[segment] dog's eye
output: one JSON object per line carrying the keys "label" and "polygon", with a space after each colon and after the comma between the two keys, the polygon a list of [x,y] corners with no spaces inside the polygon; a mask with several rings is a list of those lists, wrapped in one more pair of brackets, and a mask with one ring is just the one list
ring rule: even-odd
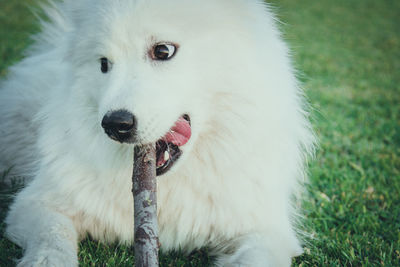
{"label": "dog's eye", "polygon": [[166,43],[159,43],[154,46],[152,51],[151,56],[153,60],[167,60],[173,57],[177,49],[175,45],[174,44]]}
{"label": "dog's eye", "polygon": [[104,73],[108,73],[111,68],[111,62],[105,57],[104,57],[100,59],[101,67],[101,72]]}

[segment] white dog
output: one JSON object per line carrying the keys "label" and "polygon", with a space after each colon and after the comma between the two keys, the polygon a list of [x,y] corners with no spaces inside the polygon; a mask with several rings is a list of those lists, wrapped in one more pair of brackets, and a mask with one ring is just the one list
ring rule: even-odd
{"label": "white dog", "polygon": [[216,266],[289,266],[293,257],[301,252],[293,221],[295,211],[291,202],[305,171],[305,160],[313,146],[313,136],[304,108],[304,104],[286,47],[276,27],[276,21],[266,5],[258,0],[66,0],[45,9],[50,19],[43,23],[43,31],[25,59],[11,69],[8,79],[2,83],[0,93],[1,169],[13,166],[13,174],[29,178],[26,187],[17,195],[6,220],[8,237],[24,249],[24,255],[18,266],[78,266],[77,243],[88,234],[101,241],[131,243],[133,238],[133,206],[131,177],[134,144],[157,142],[158,210],[161,248],[165,251],[181,248],[188,252],[208,245],[217,257]]}

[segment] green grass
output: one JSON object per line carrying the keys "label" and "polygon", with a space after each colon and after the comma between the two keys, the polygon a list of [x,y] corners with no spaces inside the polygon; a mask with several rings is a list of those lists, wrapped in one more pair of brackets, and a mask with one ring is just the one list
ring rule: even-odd
{"label": "green grass", "polygon": [[[313,107],[313,123],[320,139],[320,147],[315,161],[310,164],[310,199],[304,203],[305,227],[315,238],[311,240],[303,255],[295,260],[294,266],[400,266],[400,29],[400,1],[394,0],[320,0],[273,0],[281,20],[285,22],[282,27],[294,52],[294,56],[306,93]],[[28,38],[29,34],[38,30],[34,18],[18,0],[9,0],[0,2],[0,75],[4,76],[9,66],[20,59],[24,48],[31,43]],[[133,258],[129,248],[116,246],[106,246],[87,239],[80,246],[79,258],[83,266],[132,266]],[[211,261],[204,250],[187,258],[178,253],[161,256],[163,266],[209,266]],[[21,251],[14,245],[3,238],[4,224],[0,223],[0,266],[13,266],[13,258],[21,256]],[[0,222],[2,222],[13,191],[0,184]],[[37,0],[24,0],[25,5],[34,6]]]}
{"label": "green grass", "polygon": [[295,260],[298,265],[306,266],[400,266],[400,105],[400,1],[314,1],[310,0],[296,1],[276,1],[280,7],[282,18],[288,24],[284,28],[296,54],[295,59],[299,68],[303,73],[303,81],[306,92],[314,108],[315,127],[320,137],[321,146],[316,160],[311,166],[311,200],[304,205],[309,231],[317,235],[312,245],[305,255]]}

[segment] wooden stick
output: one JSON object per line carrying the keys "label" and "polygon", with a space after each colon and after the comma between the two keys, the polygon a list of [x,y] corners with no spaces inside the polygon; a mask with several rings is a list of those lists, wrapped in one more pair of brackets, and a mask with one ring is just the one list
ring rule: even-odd
{"label": "wooden stick", "polygon": [[156,151],[155,144],[150,144],[148,145],[136,146],[134,152],[134,167],[132,181],[133,181],[134,213],[134,238],[135,242],[134,246],[135,256],[135,267],[159,267],[159,261],[158,255],[159,245],[158,234],[157,211],[157,201],[156,194],[157,190],[156,171]]}

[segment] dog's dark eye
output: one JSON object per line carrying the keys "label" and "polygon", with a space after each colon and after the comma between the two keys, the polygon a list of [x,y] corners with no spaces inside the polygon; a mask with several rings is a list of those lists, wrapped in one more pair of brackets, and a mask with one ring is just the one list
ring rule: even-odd
{"label": "dog's dark eye", "polygon": [[159,43],[154,46],[153,49],[152,54],[151,52],[152,59],[157,60],[167,60],[173,57],[177,49],[175,45],[174,44],[166,43]]}
{"label": "dog's dark eye", "polygon": [[100,59],[101,67],[102,74],[103,73],[105,73],[109,72],[110,68],[111,70],[111,62],[106,58],[104,57]]}

